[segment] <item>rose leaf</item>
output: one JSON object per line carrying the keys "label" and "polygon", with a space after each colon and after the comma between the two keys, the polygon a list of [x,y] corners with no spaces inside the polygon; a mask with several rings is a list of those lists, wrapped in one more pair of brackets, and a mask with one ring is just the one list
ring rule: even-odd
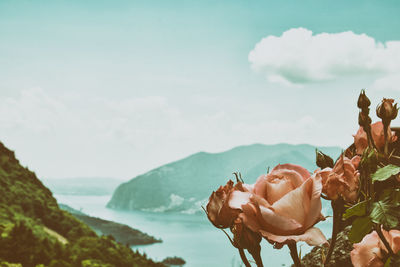
{"label": "rose leaf", "polygon": [[397,174],[400,173],[400,166],[391,165],[391,164],[384,167],[380,168],[371,176],[372,180],[372,182],[381,181],[382,181],[386,180],[392,176]]}
{"label": "rose leaf", "polygon": [[371,230],[373,226],[373,224],[371,220],[368,216],[363,216],[365,217],[359,217],[354,220],[348,237],[351,242],[356,243],[360,242],[364,236],[368,234]]}
{"label": "rose leaf", "polygon": [[397,226],[398,224],[398,218],[400,214],[398,208],[397,210],[397,205],[394,205],[388,201],[390,199],[388,199],[384,201],[379,201],[372,203],[372,209],[370,215],[371,221],[378,224],[382,224],[386,229],[389,228],[393,228]]}
{"label": "rose leaf", "polygon": [[343,215],[343,219],[347,219],[353,216],[362,216],[366,215],[367,209],[367,207],[370,201],[370,199],[369,199],[358,203],[351,207],[347,209]]}

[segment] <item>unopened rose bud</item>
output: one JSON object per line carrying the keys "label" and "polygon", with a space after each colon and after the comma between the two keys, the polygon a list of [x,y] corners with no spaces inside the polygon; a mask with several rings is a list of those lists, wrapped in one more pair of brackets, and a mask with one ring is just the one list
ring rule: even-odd
{"label": "unopened rose bud", "polygon": [[382,121],[387,122],[389,122],[397,117],[398,112],[397,103],[394,105],[393,106],[394,100],[392,99],[388,99],[384,98],[381,103],[377,106],[376,113],[378,117],[382,119]]}
{"label": "unopened rose bud", "polygon": [[359,96],[357,104],[358,108],[363,109],[365,109],[369,107],[371,103],[369,99],[365,94],[365,90],[362,90]]}
{"label": "unopened rose bud", "polygon": [[332,168],[334,165],[333,159],[329,157],[329,156],[325,154],[320,151],[316,150],[316,165],[322,169],[328,167]]}

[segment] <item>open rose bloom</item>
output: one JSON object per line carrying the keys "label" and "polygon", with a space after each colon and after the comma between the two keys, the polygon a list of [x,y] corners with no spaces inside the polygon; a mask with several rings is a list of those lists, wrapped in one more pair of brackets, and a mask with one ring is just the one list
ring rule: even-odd
{"label": "open rose bloom", "polygon": [[328,199],[334,200],[341,196],[345,200],[349,202],[355,201],[357,197],[357,192],[359,185],[359,180],[360,174],[357,169],[361,159],[360,156],[356,156],[350,159],[342,155],[338,160],[333,168],[326,168],[322,170],[317,170],[314,175],[321,178],[322,182],[323,188],[322,192],[327,195]]}
{"label": "open rose bloom", "polygon": [[[360,243],[353,244],[354,249],[351,252],[351,260],[354,266],[355,267],[384,267],[384,254],[389,253],[375,230],[373,232],[365,236]],[[391,248],[396,255],[400,250],[400,230],[390,230],[389,232],[382,230],[383,233]]]}
{"label": "open rose bloom", "polygon": [[[380,121],[375,123],[371,124],[371,134],[376,146],[379,150],[383,148],[385,143],[384,132],[384,128],[383,123]],[[356,153],[360,155],[364,152],[364,150],[368,147],[367,134],[363,129],[363,127],[360,127],[355,135],[353,135],[354,139],[354,144],[356,149]],[[394,142],[397,140],[397,136],[388,128],[388,138],[389,142]]]}
{"label": "open rose bloom", "polygon": [[243,190],[233,190],[229,197],[229,207],[233,210],[241,211],[238,215],[246,226],[253,231],[259,233],[278,248],[291,242],[304,241],[311,245],[321,245],[327,243],[326,239],[319,229],[312,226],[324,218],[321,213],[321,202],[320,198],[322,186],[320,177],[315,176],[311,176],[309,172],[301,166],[290,164],[283,164],[275,167],[269,174],[260,176],[254,185],[243,185]]}

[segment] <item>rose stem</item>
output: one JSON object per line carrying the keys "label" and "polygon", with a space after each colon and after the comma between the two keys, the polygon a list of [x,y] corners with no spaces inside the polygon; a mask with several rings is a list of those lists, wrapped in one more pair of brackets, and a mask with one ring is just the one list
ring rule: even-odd
{"label": "rose stem", "polygon": [[242,248],[238,248],[240,256],[243,262],[246,267],[251,267],[251,266],[246,257],[243,249]]}
{"label": "rose stem", "polygon": [[256,263],[257,267],[263,267],[263,264],[262,259],[260,255],[261,248],[259,244],[255,249],[249,250],[248,250],[249,252],[252,256]]}
{"label": "rose stem", "polygon": [[388,137],[388,130],[390,122],[389,120],[389,124],[386,120],[383,121],[384,131],[384,140],[385,138],[384,153],[386,155],[388,155],[388,146],[389,142]]}
{"label": "rose stem", "polygon": [[333,223],[332,230],[331,241],[327,255],[326,260],[325,258],[324,267],[325,265],[326,267],[329,262],[334,249],[340,224],[341,218],[341,214],[342,206],[338,206],[343,204],[340,198],[337,200],[332,200],[331,204],[333,211]]}
{"label": "rose stem", "polygon": [[290,254],[296,267],[301,267],[301,263],[299,258],[298,256],[296,243],[288,243],[287,246],[288,246],[290,250]]}
{"label": "rose stem", "polygon": [[383,234],[383,233],[381,229],[381,225],[375,224],[375,229],[386,248],[391,256],[394,256],[395,255],[393,251],[388,242]]}

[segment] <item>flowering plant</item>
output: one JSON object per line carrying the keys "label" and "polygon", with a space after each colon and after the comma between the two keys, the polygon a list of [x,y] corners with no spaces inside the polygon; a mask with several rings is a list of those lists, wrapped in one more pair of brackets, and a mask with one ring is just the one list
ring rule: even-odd
{"label": "flowering plant", "polygon": [[[316,164],[319,168],[312,173],[300,166],[292,164],[284,164],[276,166],[268,173],[260,176],[254,184],[245,184],[240,174],[235,173],[236,183],[230,180],[211,195],[205,210],[210,221],[214,226],[223,230],[231,242],[238,250],[245,267],[251,266],[246,256],[245,249],[251,254],[257,266],[264,266],[260,254],[262,237],[279,249],[285,245],[289,247],[291,256],[296,267],[302,266],[297,251],[297,241],[303,241],[312,246],[327,247],[327,253],[321,257],[323,266],[336,266],[332,256],[338,233],[346,227],[350,227],[349,240],[355,244],[350,256],[352,264],[356,267],[393,266],[400,266],[400,145],[397,140],[400,133],[400,129],[390,127],[391,121],[397,117],[398,109],[393,99],[383,99],[376,109],[376,114],[382,120],[371,124],[369,113],[370,102],[363,89],[356,104],[360,110],[358,120],[360,128],[354,136],[354,143],[342,153],[336,161],[320,151],[316,150]],[[326,218],[321,214],[321,198],[330,201],[333,212],[332,234],[330,243],[315,225]],[[230,227],[233,237],[224,231]]]}

